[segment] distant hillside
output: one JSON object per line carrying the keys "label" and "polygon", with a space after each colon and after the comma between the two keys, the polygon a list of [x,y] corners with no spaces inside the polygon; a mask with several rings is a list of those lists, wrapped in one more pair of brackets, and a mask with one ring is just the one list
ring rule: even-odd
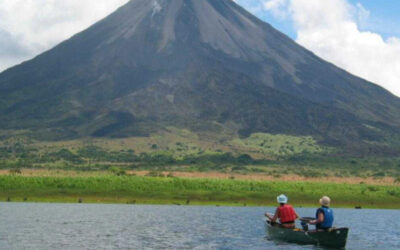
{"label": "distant hillside", "polygon": [[285,134],[299,136],[311,136],[321,143],[332,146],[344,146],[350,150],[370,152],[364,148],[373,148],[393,154],[397,152],[400,123],[400,99],[380,87],[352,75],[322,60],[267,24],[261,21],[230,0],[132,0],[103,20],[52,49],[27,62],[12,68],[0,74],[0,129],[23,130],[30,136],[43,140],[57,140],[87,137],[116,137],[147,136],[164,130],[169,126],[188,129],[194,132],[224,133],[236,137],[247,137],[254,133]]}

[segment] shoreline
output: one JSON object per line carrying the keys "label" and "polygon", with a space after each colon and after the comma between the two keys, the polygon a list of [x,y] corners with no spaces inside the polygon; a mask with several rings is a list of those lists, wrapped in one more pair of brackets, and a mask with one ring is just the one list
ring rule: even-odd
{"label": "shoreline", "polygon": [[[23,203],[30,204],[34,203],[45,204],[88,204],[97,205],[95,204],[104,205],[148,205],[171,206],[184,206],[189,207],[193,206],[224,207],[234,207],[238,208],[243,207],[276,207],[278,204],[253,202],[245,203],[226,202],[222,201],[221,202],[215,201],[210,202],[198,201],[191,201],[189,205],[183,200],[151,200],[147,199],[139,200],[135,200],[135,202],[130,201],[130,198],[114,199],[107,197],[100,197],[89,199],[82,198],[82,202],[78,202],[81,198],[75,197],[70,199],[66,199],[63,197],[55,198],[57,197],[52,198],[34,197],[25,201],[23,198],[18,197],[8,202],[4,197],[0,197],[0,203],[17,203],[21,204]],[[373,209],[396,210],[400,209],[400,205],[393,203],[394,204],[378,205],[367,205],[356,206],[348,204],[337,204],[330,206],[335,209],[339,208],[342,209]],[[288,203],[296,208],[317,208],[321,205],[317,203],[313,204],[307,203]]]}
{"label": "shoreline", "polygon": [[64,177],[63,176],[53,177],[22,176],[2,175],[0,179],[0,201],[8,202],[39,202],[62,203],[89,203],[112,204],[148,204],[171,205],[232,206],[238,207],[251,206],[276,206],[276,195],[283,193],[288,194],[290,204],[297,207],[317,207],[320,196],[327,195],[333,199],[332,207],[341,208],[353,208],[357,207],[368,208],[400,209],[400,187],[396,185],[391,186],[381,185],[304,182],[264,181],[221,179],[190,178],[172,177],[115,176],[111,175]]}

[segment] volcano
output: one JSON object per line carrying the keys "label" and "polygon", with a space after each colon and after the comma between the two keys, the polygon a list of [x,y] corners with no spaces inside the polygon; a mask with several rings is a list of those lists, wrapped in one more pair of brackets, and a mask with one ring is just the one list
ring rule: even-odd
{"label": "volcano", "polygon": [[345,145],[357,143],[383,143],[399,133],[400,121],[400,100],[379,86],[357,77],[321,59],[266,23],[258,19],[231,0],[132,0],[112,14],[94,25],[35,58],[5,71],[0,74],[0,129],[29,130],[34,134],[46,134],[49,139],[92,137],[113,137],[146,136],[171,126],[188,129],[195,132],[206,131],[218,133],[228,130],[239,136],[247,136],[256,132],[297,135],[311,135],[319,141],[332,145]]}

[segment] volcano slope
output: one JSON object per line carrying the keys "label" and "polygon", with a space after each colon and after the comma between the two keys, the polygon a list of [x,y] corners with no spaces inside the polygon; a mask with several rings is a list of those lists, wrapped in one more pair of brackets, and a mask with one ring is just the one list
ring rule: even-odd
{"label": "volcano slope", "polygon": [[400,100],[383,88],[352,75],[319,58],[267,24],[261,21],[230,0],[132,0],[114,13],[85,30],[35,58],[5,71],[0,74],[0,128],[4,130],[14,130],[28,131],[29,136],[46,140],[54,140],[89,137],[118,137],[145,136],[162,131],[171,126],[198,132],[220,133],[226,131],[244,137],[257,132],[277,134],[308,135],[328,145],[358,148],[365,147],[384,147],[392,153],[396,152],[400,123]]}

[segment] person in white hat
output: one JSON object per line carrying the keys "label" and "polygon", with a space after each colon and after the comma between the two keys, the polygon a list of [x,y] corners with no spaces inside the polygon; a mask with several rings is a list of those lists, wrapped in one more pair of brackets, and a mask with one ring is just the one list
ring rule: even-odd
{"label": "person in white hat", "polygon": [[316,214],[316,219],[312,221],[310,221],[310,224],[315,224],[317,230],[327,230],[333,226],[334,218],[333,210],[330,207],[331,199],[327,196],[323,196],[320,200],[321,207],[317,209]]}
{"label": "person in white hat", "polygon": [[272,222],[270,223],[275,223],[278,218],[282,227],[287,228],[295,228],[295,220],[299,218],[298,214],[297,214],[292,206],[287,204],[288,200],[287,196],[283,194],[282,194],[277,197],[277,201],[280,205],[276,210],[274,216],[271,215],[267,213],[264,215]]}

